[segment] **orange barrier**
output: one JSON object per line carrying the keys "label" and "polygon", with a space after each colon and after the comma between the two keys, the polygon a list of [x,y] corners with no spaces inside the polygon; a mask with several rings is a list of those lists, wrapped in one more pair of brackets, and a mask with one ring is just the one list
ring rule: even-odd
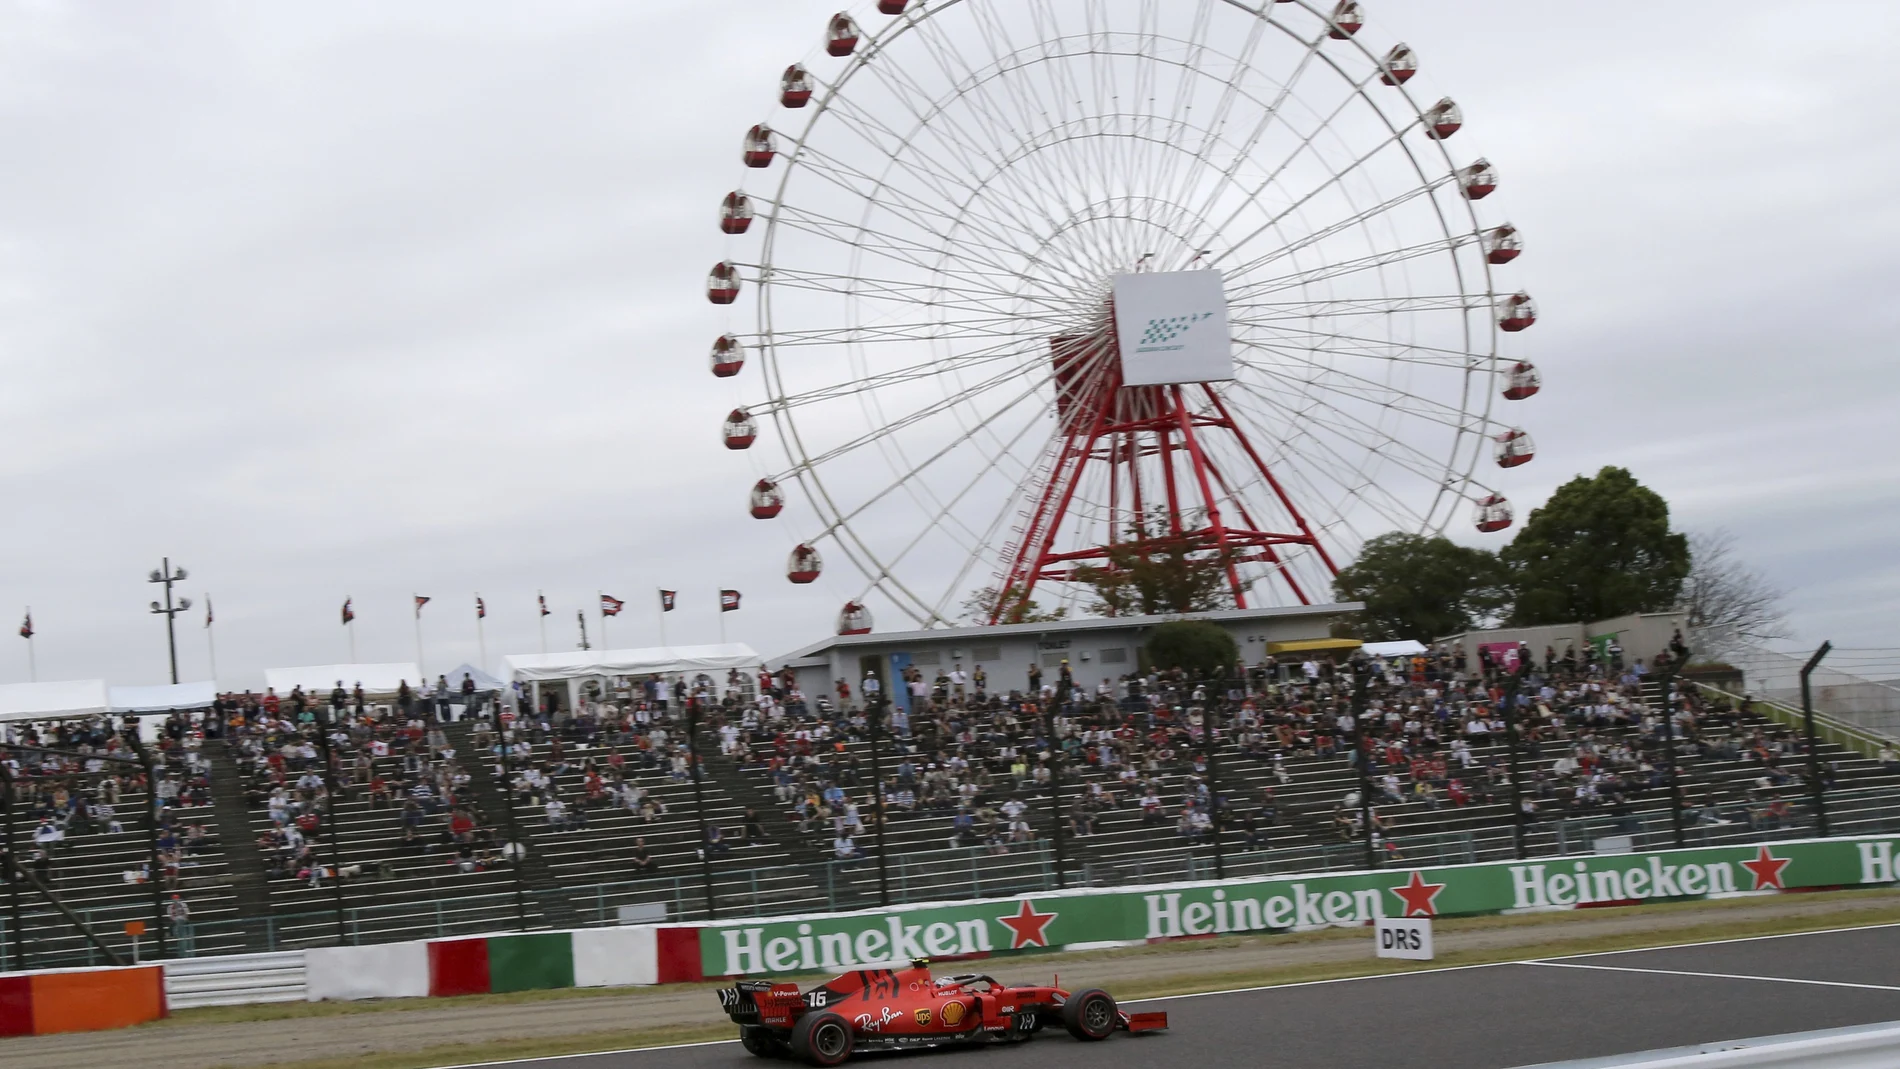
{"label": "orange barrier", "polygon": [[162,965],[26,973],[0,977],[0,1036],[116,1029],[159,1019],[167,1015]]}

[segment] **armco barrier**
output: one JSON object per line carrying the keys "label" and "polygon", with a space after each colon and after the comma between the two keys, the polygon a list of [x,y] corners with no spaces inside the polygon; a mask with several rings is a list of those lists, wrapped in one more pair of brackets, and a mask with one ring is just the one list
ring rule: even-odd
{"label": "armco barrier", "polygon": [[179,959],[164,962],[165,992],[171,1009],[302,1001],[306,998],[306,974],[305,951]]}
{"label": "armco barrier", "polygon": [[1883,836],[1438,867],[1398,868],[1350,873],[1198,882],[1109,891],[1076,890],[1009,899],[923,905],[854,913],[697,924],[699,962],[671,952],[680,937],[663,930],[658,936],[661,983],[722,976],[839,970],[923,958],[964,957],[1042,951],[1080,944],[1119,944],[1243,932],[1275,932],[1367,923],[1378,916],[1445,916],[1630,904],[1652,899],[1687,899],[1895,882],[1900,838]]}
{"label": "armco barrier", "polygon": [[167,1014],[163,969],[157,965],[0,974],[0,1036],[38,1035],[119,1028],[160,1019]]}

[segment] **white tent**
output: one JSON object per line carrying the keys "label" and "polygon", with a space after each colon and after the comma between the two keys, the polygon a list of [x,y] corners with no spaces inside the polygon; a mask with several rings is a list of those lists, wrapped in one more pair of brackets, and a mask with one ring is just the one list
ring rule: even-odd
{"label": "white tent", "polygon": [[111,687],[109,693],[112,710],[119,712],[157,712],[208,708],[216,701],[217,685],[212,681],[144,686]]}
{"label": "white tent", "polygon": [[341,664],[268,669],[266,673],[266,685],[281,697],[287,695],[296,687],[301,686],[306,694],[314,697],[327,696],[341,680],[346,691],[360,683],[367,694],[395,694],[401,682],[407,681],[412,689],[419,690],[422,682],[421,671],[415,663],[384,663],[380,664]]}
{"label": "white tent", "polygon": [[759,654],[747,645],[735,644],[615,650],[585,650],[554,654],[504,656],[499,675],[507,682],[529,684],[535,690],[530,696],[538,705],[545,683],[564,682],[569,709],[577,707],[585,679],[605,680],[615,677],[667,676],[709,674],[723,687],[728,669],[753,670],[763,663]]}
{"label": "white tent", "polygon": [[755,669],[763,663],[760,655],[746,644],[731,643],[714,645],[615,650],[583,650],[557,654],[515,655],[504,657],[499,675],[506,681],[540,681],[619,676],[671,675],[716,671],[722,673],[731,668]]}
{"label": "white tent", "polygon": [[1361,647],[1362,652],[1375,657],[1412,656],[1425,653],[1428,647],[1416,640],[1400,640],[1398,641],[1367,643]]}
{"label": "white tent", "polygon": [[0,685],[0,722],[39,720],[102,714],[111,709],[106,685],[103,680],[79,680],[75,681],[24,683]]}
{"label": "white tent", "polygon": [[465,663],[443,675],[452,693],[459,693],[464,674],[471,678],[478,692],[505,690],[509,687],[507,683],[470,664]]}

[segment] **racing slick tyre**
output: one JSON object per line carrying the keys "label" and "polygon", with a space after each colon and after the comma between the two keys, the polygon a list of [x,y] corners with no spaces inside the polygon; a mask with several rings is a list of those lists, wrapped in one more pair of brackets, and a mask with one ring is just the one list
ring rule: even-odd
{"label": "racing slick tyre", "polygon": [[787,1052],[783,1042],[773,1037],[767,1028],[748,1026],[741,1029],[740,1037],[743,1048],[757,1057],[770,1059],[784,1056]]}
{"label": "racing slick tyre", "polygon": [[1062,1008],[1062,1020],[1067,1031],[1077,1040],[1096,1041],[1108,1038],[1119,1024],[1118,1006],[1108,993],[1099,989],[1088,989],[1071,995]]}
{"label": "racing slick tyre", "polygon": [[815,1066],[828,1067],[840,1065],[849,1057],[853,1046],[853,1031],[845,1017],[833,1012],[818,1012],[805,1015],[798,1020],[791,1033],[790,1044],[792,1055]]}

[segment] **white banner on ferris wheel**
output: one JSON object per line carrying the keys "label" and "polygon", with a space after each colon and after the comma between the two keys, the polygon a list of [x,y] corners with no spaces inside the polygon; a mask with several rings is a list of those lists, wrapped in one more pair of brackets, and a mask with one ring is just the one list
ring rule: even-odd
{"label": "white banner on ferris wheel", "polygon": [[1158,385],[1232,380],[1235,375],[1222,273],[1212,269],[1191,270],[1116,275],[1113,284],[1115,316],[1123,385]]}

